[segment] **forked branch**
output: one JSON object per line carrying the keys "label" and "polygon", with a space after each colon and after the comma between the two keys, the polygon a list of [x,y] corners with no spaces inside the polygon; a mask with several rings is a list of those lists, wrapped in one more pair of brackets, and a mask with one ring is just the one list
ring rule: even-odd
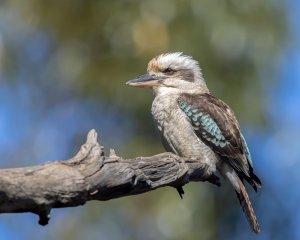
{"label": "forked branch", "polygon": [[148,157],[139,157],[132,159],[124,159],[116,155],[115,150],[110,150],[109,156],[104,156],[104,148],[97,141],[97,134],[95,130],[91,130],[88,134],[86,142],[75,156],[68,160],[60,161],[51,161],[37,166],[20,168],[4,169],[0,169],[0,213],[32,212],[39,215],[39,224],[46,225],[50,218],[50,210],[54,208],[73,207],[85,204],[88,200],[98,200],[102,201],[132,195],[139,194],[153,190],[157,188],[167,186],[176,187],[181,186],[191,181],[212,181],[219,185],[218,179],[213,177],[208,173],[206,165],[194,159],[189,159],[181,158],[171,153],[164,153]]}

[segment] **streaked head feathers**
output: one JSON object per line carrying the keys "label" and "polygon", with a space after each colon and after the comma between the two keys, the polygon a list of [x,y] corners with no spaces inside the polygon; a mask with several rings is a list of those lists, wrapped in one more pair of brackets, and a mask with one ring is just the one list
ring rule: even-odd
{"label": "streaked head feathers", "polygon": [[159,55],[154,58],[149,62],[147,70],[147,74],[145,74],[127,82],[131,86],[146,88],[152,88],[155,94],[175,93],[186,92],[186,91],[193,92],[209,92],[209,91],[203,78],[201,70],[198,62],[191,57],[179,52],[174,53],[167,53]]}
{"label": "streaked head feathers", "polygon": [[203,78],[199,63],[190,56],[185,55],[181,52],[176,52],[172,53],[167,53],[159,55],[154,58],[149,62],[148,67],[147,69],[149,73],[153,72],[157,73],[161,72],[164,73],[167,69],[172,71],[182,71],[186,73],[190,71],[190,75],[193,74],[194,80],[203,80]]}

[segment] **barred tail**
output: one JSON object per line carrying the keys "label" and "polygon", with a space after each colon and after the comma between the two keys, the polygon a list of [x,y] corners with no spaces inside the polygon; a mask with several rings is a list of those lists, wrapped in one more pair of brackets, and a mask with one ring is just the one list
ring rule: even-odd
{"label": "barred tail", "polygon": [[248,195],[246,190],[242,182],[238,176],[237,179],[239,187],[240,192],[236,191],[236,193],[238,198],[241,206],[245,214],[249,224],[252,229],[255,233],[259,233],[260,231],[260,227],[256,217],[255,213]]}
{"label": "barred tail", "polygon": [[234,188],[238,198],[241,206],[245,214],[249,224],[252,229],[255,233],[259,233],[260,232],[260,228],[250,200],[244,185],[242,181],[238,175],[232,167],[228,164],[224,162],[219,169],[221,172],[223,176],[227,178]]}

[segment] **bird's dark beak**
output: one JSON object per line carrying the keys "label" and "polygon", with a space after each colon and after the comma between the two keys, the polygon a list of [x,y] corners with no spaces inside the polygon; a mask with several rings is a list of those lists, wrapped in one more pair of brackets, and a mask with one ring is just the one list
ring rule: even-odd
{"label": "bird's dark beak", "polygon": [[159,80],[162,80],[163,78],[163,77],[148,75],[150,74],[146,74],[138,77],[127,82],[125,83],[132,86],[146,88],[150,88],[157,85]]}

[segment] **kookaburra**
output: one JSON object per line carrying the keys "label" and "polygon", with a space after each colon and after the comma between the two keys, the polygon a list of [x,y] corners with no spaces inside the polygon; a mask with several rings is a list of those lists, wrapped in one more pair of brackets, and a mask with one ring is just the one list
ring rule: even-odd
{"label": "kookaburra", "polygon": [[[240,130],[239,124],[231,108],[225,103],[211,94],[204,80],[199,64],[192,57],[176,52],[170,53],[162,54],[152,59],[148,65],[147,74],[138,77],[126,83],[132,86],[147,88],[152,88],[155,96],[153,101],[151,110],[153,118],[161,136],[162,142],[167,151],[170,151],[180,156],[195,158],[208,166],[208,171],[213,175],[218,170],[232,185],[236,193],[242,208],[252,229],[257,234],[260,230],[259,225],[251,203],[243,182],[246,181],[256,190],[262,185],[259,179],[253,172],[253,166],[250,153],[245,140]],[[184,192],[180,186],[177,190],[181,196]]]}

